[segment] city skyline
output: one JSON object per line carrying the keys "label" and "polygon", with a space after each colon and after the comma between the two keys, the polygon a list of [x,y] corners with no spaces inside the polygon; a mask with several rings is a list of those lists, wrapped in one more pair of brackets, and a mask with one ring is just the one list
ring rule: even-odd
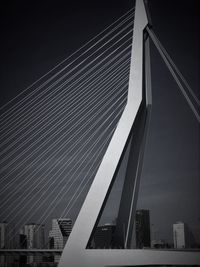
{"label": "city skyline", "polygon": [[[50,230],[45,227],[45,225],[41,225],[36,222],[25,224],[16,234],[13,240],[8,243],[7,235],[9,226],[8,222],[0,222],[0,227],[1,237],[0,241],[1,245],[0,249],[63,249],[68,239],[73,227],[72,228],[73,221],[69,218],[55,218],[51,220],[52,227]],[[136,219],[134,229],[132,244],[132,248],[142,249],[145,248],[191,249],[191,248],[196,249],[200,247],[200,243],[196,243],[194,236],[191,233],[188,225],[180,221],[174,222],[171,229],[171,233],[173,236],[173,240],[170,244],[166,239],[161,239],[152,232],[151,223],[151,215],[149,210],[140,209],[136,211]],[[100,223],[97,227],[93,234],[91,241],[88,245],[88,249],[97,249],[118,248],[115,239],[116,221],[109,223]]]}

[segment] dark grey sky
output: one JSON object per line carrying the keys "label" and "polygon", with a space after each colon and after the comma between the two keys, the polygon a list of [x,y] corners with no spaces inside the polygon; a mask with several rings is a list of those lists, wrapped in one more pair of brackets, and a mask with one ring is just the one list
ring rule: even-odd
{"label": "dark grey sky", "polygon": [[[152,44],[151,50],[153,99],[153,106],[152,117],[138,203],[138,207],[150,209],[153,236],[172,241],[172,223],[178,220],[187,222],[196,236],[200,240],[200,193],[199,142],[199,126],[196,120]],[[0,82],[1,92],[0,104],[3,105],[46,72],[77,49],[95,35],[132,7],[132,1],[106,1],[63,1],[43,1],[39,4],[22,1],[2,4],[1,13],[1,78]],[[199,98],[199,11],[197,7],[198,1],[179,1],[169,1],[149,0],[149,7],[155,33],[167,50],[191,86],[195,93]],[[76,211],[70,215],[75,216]]]}
{"label": "dark grey sky", "polygon": [[[150,129],[143,175],[141,183],[141,191],[138,205],[141,207],[146,206],[151,210],[152,224],[152,231],[154,236],[165,239],[167,236],[172,238],[172,224],[175,221],[183,221],[188,223],[191,228],[197,230],[194,235],[199,239],[200,235],[199,229],[200,223],[200,177],[199,138],[200,134],[199,130],[199,126],[195,118],[189,109],[178,88],[154,48],[152,46],[152,70],[153,104],[152,119]],[[166,1],[161,4],[161,1],[149,1],[154,30],[161,41],[195,92],[199,97],[199,31],[197,1],[192,1],[186,5],[186,1]],[[156,214],[160,214],[158,218]]]}

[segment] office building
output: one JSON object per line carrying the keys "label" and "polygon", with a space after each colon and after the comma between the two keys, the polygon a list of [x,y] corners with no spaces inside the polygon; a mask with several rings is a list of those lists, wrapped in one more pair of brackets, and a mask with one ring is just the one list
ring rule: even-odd
{"label": "office building", "polygon": [[[28,249],[40,249],[44,248],[45,242],[45,236],[44,229],[44,225],[43,225],[32,223],[28,224],[27,223],[24,227],[24,232],[20,234],[24,236],[22,236],[20,237],[24,239],[24,242],[21,245],[25,245],[24,244],[25,241],[26,243],[27,250]],[[28,264],[32,264],[34,262],[41,262],[42,260],[42,256],[35,256],[29,255],[31,256],[27,256],[27,262]]]}
{"label": "office building", "polygon": [[[8,248],[8,226],[7,222],[4,222],[0,223],[0,249]],[[4,265],[6,260],[5,255],[0,255],[0,266],[3,266]]]}
{"label": "office building", "polygon": [[22,249],[26,249],[27,247],[27,236],[21,231],[19,234],[19,248]]}
{"label": "office building", "polygon": [[149,247],[151,246],[150,231],[150,219],[149,210],[146,210],[142,209],[136,211],[135,227],[136,241],[136,248],[142,248]]}
{"label": "office building", "polygon": [[174,248],[177,249],[183,249],[189,247],[189,241],[188,230],[186,224],[182,222],[175,222],[177,223],[173,224],[173,234]]}
{"label": "office building", "polygon": [[61,218],[59,219],[53,219],[52,222],[52,229],[49,234],[49,238],[51,241],[51,248],[53,247],[56,249],[63,249],[68,238],[71,232],[72,228],[72,221],[71,219]]}
{"label": "office building", "polygon": [[30,249],[35,248],[40,249],[44,248],[45,242],[45,236],[44,229],[44,225],[37,224],[33,223],[31,223],[24,226],[24,233],[22,233],[26,236],[27,242],[27,248]]}
{"label": "office building", "polygon": [[[49,248],[53,249],[63,249],[68,239],[72,229],[72,220],[70,219],[64,218],[60,218],[58,219],[53,219],[52,222],[52,229],[49,233]],[[54,262],[58,263],[60,259],[60,257],[59,255],[55,255],[54,258]]]}
{"label": "office building", "polygon": [[49,231],[48,240],[48,248],[50,249],[54,249],[54,239],[52,230]]}
{"label": "office building", "polygon": [[93,239],[91,243],[91,248],[100,249],[105,249],[112,248],[113,246],[114,233],[116,228],[116,225],[110,224],[105,224],[105,225],[97,227],[95,232],[94,235]]}
{"label": "office building", "polygon": [[7,222],[3,222],[1,223],[0,224],[0,247],[1,249],[8,248],[8,224]]}

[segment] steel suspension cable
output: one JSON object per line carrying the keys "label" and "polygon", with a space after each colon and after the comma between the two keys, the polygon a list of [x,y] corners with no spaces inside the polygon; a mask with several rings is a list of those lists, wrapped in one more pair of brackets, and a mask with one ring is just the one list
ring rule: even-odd
{"label": "steel suspension cable", "polygon": [[[12,191],[11,196],[12,197],[18,192],[19,192],[20,189],[26,185],[29,180],[27,180],[25,184],[24,180],[21,184],[20,182],[17,187]],[[115,104],[114,102],[106,111],[105,114],[102,115],[99,119],[95,121],[95,125],[94,123],[87,131],[91,130],[101,119],[103,115],[104,116],[110,111]],[[80,143],[79,139],[82,140],[84,136],[85,136],[87,132],[85,134],[78,139],[70,148],[70,150],[72,146],[73,149],[78,143],[79,141]],[[2,207],[6,205],[9,199],[10,198],[6,197],[6,200],[0,207]],[[5,193],[5,190],[9,189],[8,185],[4,190]],[[117,98],[117,102],[118,102],[123,95],[118,99]],[[112,100],[111,98],[111,102],[112,104]],[[50,173],[47,174],[47,175],[48,176]],[[32,183],[31,188],[33,185]],[[67,144],[69,141],[68,139],[68,141]],[[101,113],[101,110],[100,111]]]}
{"label": "steel suspension cable", "polygon": [[[9,141],[10,145],[3,150],[2,151],[0,154],[1,155],[8,151],[11,148],[18,142],[20,141],[26,136],[27,132],[25,133],[24,134],[19,136],[19,138],[15,138],[14,143],[11,143],[11,140],[13,136],[9,137],[9,139],[7,139],[7,144]],[[130,46],[129,46],[125,49],[123,49],[118,55],[113,58],[116,58],[120,56],[120,54],[122,54],[125,50],[126,52],[126,49],[129,49]],[[34,125],[35,128],[36,126],[41,124],[45,118],[43,118],[42,121],[39,121],[35,124]],[[79,89],[81,85],[80,83],[78,87],[77,87],[75,91],[80,91],[77,89]],[[77,83],[70,85],[70,88],[73,88],[71,87]],[[98,64],[97,65],[97,66],[102,63],[105,59]],[[1,146],[5,145],[5,141],[4,141]],[[22,130],[18,131],[14,134],[17,134]],[[28,133],[32,132],[31,131],[31,129],[29,129]],[[71,101],[75,99],[73,97]],[[26,141],[28,142],[27,138]],[[89,80],[91,78],[90,76]],[[22,146],[22,144],[19,145]],[[107,57],[106,58],[107,60]],[[97,78],[98,80],[98,77]],[[87,80],[88,82],[88,79]],[[86,88],[87,90],[87,87]],[[49,120],[48,121],[49,123]]]}
{"label": "steel suspension cable", "polygon": [[[16,193],[19,191],[21,187],[21,184],[19,184],[17,188],[15,188],[11,194],[11,196],[12,198],[15,194]],[[30,188],[27,188],[25,192],[24,190],[24,194],[27,190],[29,193],[33,192],[29,189],[32,189],[33,191],[33,186],[35,182],[35,180],[34,178],[34,182],[31,183]],[[2,207],[6,205],[9,200],[8,196],[6,196],[6,203],[4,203],[0,206]],[[49,174],[48,172],[46,176],[49,177],[50,172]],[[27,183],[26,181],[26,183],[22,182],[24,183],[23,185],[24,187]],[[23,196],[24,195],[20,195],[19,198]],[[43,178],[46,178],[44,176],[44,175],[43,173]],[[16,204],[16,200],[17,200],[15,197],[15,202]],[[41,181],[44,179],[40,180],[40,182],[43,182]],[[98,122],[100,120],[99,118]],[[8,189],[7,187],[6,189]],[[31,177],[32,179],[32,176]],[[17,189],[17,192],[16,191]],[[28,198],[28,195],[27,196]],[[16,206],[15,207],[16,209]]]}
{"label": "steel suspension cable", "polygon": [[[59,195],[62,193],[63,189],[65,189],[68,184],[68,182],[59,192],[55,199],[51,202],[50,206],[46,210],[42,217],[44,216],[44,215],[47,211],[55,202]],[[106,128],[100,135],[100,136],[96,139],[95,144],[99,141],[100,137],[103,136],[103,135],[113,123],[114,120],[112,120]],[[46,201],[55,189],[57,187],[62,183],[64,178],[62,179],[59,180],[59,181],[53,189],[46,199]],[[85,160],[85,153],[87,156],[88,152],[87,150],[82,157],[81,159],[84,158],[83,162],[82,163],[78,165],[78,168],[82,167],[82,165]],[[36,212],[39,207],[41,207],[43,202],[40,202],[40,205],[35,209],[34,208],[34,212],[32,212],[31,216]],[[75,179],[70,186],[70,187],[67,188],[67,192],[71,188],[73,183],[75,183],[75,182],[77,178],[75,178]],[[106,121],[108,121],[111,116],[111,113],[106,119],[104,122],[104,125]],[[123,108],[122,108],[120,112],[114,117],[116,118],[118,117],[121,112],[122,112]],[[21,223],[21,220],[26,214],[24,214],[20,219],[20,221],[17,223]],[[38,203],[36,202],[35,202],[31,209]],[[59,178],[64,171],[62,171],[62,173],[60,173],[58,178],[57,179]],[[120,105],[120,106],[124,104],[124,100]],[[73,175],[72,177],[71,175],[70,180],[72,180]],[[94,147],[94,144],[91,146]],[[85,166],[84,164],[84,166],[83,169]],[[114,113],[113,111],[112,113]],[[40,201],[40,199],[38,200]],[[98,130],[97,131],[98,133]],[[94,134],[93,135],[94,137]],[[77,169],[76,170],[77,172]]]}
{"label": "steel suspension cable", "polygon": [[[96,57],[82,68],[81,70],[76,72],[74,75],[70,76],[69,80],[68,80],[58,87],[54,92],[55,93],[61,88],[74,78],[82,72],[88,67],[92,64],[108,51],[109,51],[110,48],[114,46],[130,33],[132,31],[130,31],[120,38],[113,44],[111,45],[103,51],[100,55]],[[132,39],[132,37],[130,38],[124,42],[124,44],[120,45],[118,48],[113,51],[107,56],[104,59],[104,61],[110,56],[112,55],[123,46],[126,42]],[[20,118],[21,120],[21,115],[20,117],[18,113],[18,119],[16,120],[14,120],[16,127],[18,127],[17,123]],[[29,105],[28,108],[28,114],[31,114],[32,117],[32,110]],[[34,101],[39,100],[37,99],[41,97],[40,95],[35,98],[34,97]],[[5,146],[5,141],[0,143],[1,148],[4,144]],[[38,103],[37,101],[36,110],[38,113],[39,111],[37,108]],[[93,70],[95,66],[93,68],[89,70],[89,73]],[[24,123],[24,117],[22,117],[22,123]],[[10,121],[11,126],[12,125],[13,121]],[[0,138],[4,137],[5,134],[6,136],[6,132],[4,135],[0,135],[3,136]],[[72,73],[70,72],[74,69],[72,69],[68,72]],[[43,102],[45,100],[42,100],[42,104]],[[95,53],[97,51],[96,49]],[[27,114],[24,115],[27,116]],[[3,131],[3,126],[2,129]],[[49,95],[48,97],[50,97]],[[43,109],[43,106],[42,107]],[[36,118],[37,120],[37,117]]]}
{"label": "steel suspension cable", "polygon": [[[74,138],[70,138],[72,139],[68,140],[68,142],[65,142],[64,146],[65,145],[67,144]],[[5,191],[5,190],[9,188],[9,185],[11,185],[11,182],[10,184],[5,187],[7,188],[4,188],[4,193]],[[22,177],[18,175],[16,178],[15,176],[15,181],[12,182],[15,182],[17,180],[18,176],[20,177],[18,178]],[[45,160],[45,165],[50,161],[46,160]],[[36,169],[35,167],[36,171],[38,169],[36,165]],[[19,187],[22,185],[20,184],[17,186]],[[82,130],[81,128],[78,132],[79,134],[80,130]],[[36,175],[38,171],[35,173]],[[28,178],[27,176],[26,181]],[[29,178],[28,182],[30,180]],[[24,183],[24,182],[25,181],[21,182]],[[77,139],[77,141],[76,144],[78,141]],[[58,154],[57,152],[56,154]],[[50,174],[49,172],[48,174]],[[32,176],[31,177],[32,179]]]}
{"label": "steel suspension cable", "polygon": [[[65,208],[60,216],[60,219],[65,215],[66,211],[67,208],[69,213],[69,209],[68,208],[70,204],[71,204],[70,210],[73,205],[74,205],[78,198],[81,194],[87,185],[87,184],[91,182],[94,177],[94,176],[98,169],[102,160],[102,153],[108,143],[116,128],[115,126],[114,128],[108,136],[104,142],[103,140],[102,147],[101,145],[93,155],[94,156],[95,156],[93,161],[83,178],[81,182],[77,188],[75,192],[68,202],[67,206]],[[92,171],[93,167],[95,169]],[[84,181],[86,183],[83,185]],[[98,160],[99,157],[101,160]],[[92,172],[92,173],[89,172],[93,171]],[[81,191],[80,189],[81,187]],[[78,195],[77,194],[78,191]],[[76,194],[77,196],[75,196]],[[72,204],[70,203],[72,202]],[[101,155],[101,158],[100,157]],[[99,163],[96,163],[97,162]],[[98,166],[95,166],[96,165]]]}
{"label": "steel suspension cable", "polygon": [[[22,135],[21,136],[21,141],[23,137],[27,138],[22,142],[14,149],[9,153],[8,154],[8,150],[17,144],[17,140],[16,139],[14,143],[12,143],[1,152],[0,155],[3,155],[3,153],[7,152],[5,157],[1,160],[0,159],[0,164],[1,164],[7,160],[7,159],[13,155],[20,149],[25,145],[31,141],[32,135],[28,138],[25,136],[29,133],[32,133],[32,129],[29,129],[27,134],[27,132]],[[42,134],[39,133],[44,131],[43,130],[45,124],[42,124],[43,128],[38,130],[34,131],[34,139],[39,134],[39,138],[33,142],[32,142],[30,146],[24,150],[23,149],[23,154],[25,154],[27,150],[37,143],[41,140],[43,136],[46,137],[49,133],[50,129],[47,133],[46,131]],[[66,114],[64,113],[68,110],[70,110],[70,111],[69,115],[73,114],[79,107],[80,110],[80,106],[84,106],[84,102],[74,108],[71,107],[71,105],[67,106],[67,109],[65,107],[62,111],[60,115],[60,113],[56,114],[56,116],[54,119],[55,121],[62,114]],[[120,59],[118,63],[112,65],[112,67],[107,69],[102,75],[98,76],[97,81],[101,79],[105,73],[106,75],[108,71],[114,67],[123,60],[126,55]],[[95,83],[93,82],[88,85],[83,87],[83,89],[87,89],[90,88],[85,95],[84,94],[84,90],[81,94],[81,95],[87,96],[93,88],[89,87]],[[53,124],[53,128],[52,130],[57,127],[62,123],[63,119],[62,120],[58,119],[60,120]],[[38,124],[35,124],[34,127],[35,128],[43,122],[39,121]],[[47,122],[48,127],[50,123],[53,119],[53,118],[47,121]],[[86,84],[84,83],[79,85],[76,89],[80,89],[80,86],[82,86]],[[93,94],[97,92],[98,90],[98,86],[97,88]],[[90,100],[86,98],[83,100],[87,101]],[[53,117],[50,112],[49,115]],[[91,98],[91,95],[89,95],[89,98]],[[17,158],[19,158],[19,152]],[[119,69],[118,67],[115,71]],[[61,107],[59,109],[63,107],[61,105]],[[128,53],[127,56],[129,55]],[[67,104],[66,102],[65,105]],[[46,143],[47,139],[45,142]],[[5,165],[4,168],[6,167]]]}
{"label": "steel suspension cable", "polygon": [[185,90],[182,85],[179,79],[176,74],[165,55],[156,39],[149,28],[147,28],[148,33],[161,56],[167,67],[171,74],[178,86],[180,90],[187,102],[190,108],[198,121],[199,123],[200,121],[200,114],[199,116],[198,112],[193,104]]}
{"label": "steel suspension cable", "polygon": [[194,100],[197,104],[199,107],[200,105],[200,101],[194,93],[192,89],[180,71],[164,47],[161,43],[159,39],[157,37],[153,30],[151,28],[151,33],[154,37],[162,50],[165,55],[167,59],[179,76],[183,83],[186,87],[190,93]]}
{"label": "steel suspension cable", "polygon": [[[80,55],[76,57],[76,59],[71,62],[61,70],[55,74],[56,75],[51,76],[50,81],[54,78],[56,77],[63,71],[70,66],[82,56],[92,49],[96,45],[103,40],[110,34],[121,26],[130,18],[131,18],[131,14],[130,16],[118,25],[108,33],[106,34],[99,40]],[[25,99],[29,97],[29,98],[36,92],[41,89],[45,85],[49,82],[47,81],[42,85],[36,88],[37,89],[26,97],[21,100],[23,101],[19,101],[17,105],[22,104],[27,100]],[[72,54],[72,55],[78,52],[81,48]],[[1,118],[3,114],[1,114],[0,116],[0,120]],[[65,59],[63,62],[66,61]],[[100,34],[96,35],[99,36],[99,35]],[[61,64],[62,63],[58,64],[61,65]],[[56,68],[55,66],[54,70]],[[36,83],[35,81],[34,85]],[[92,40],[94,39],[93,37]],[[28,87],[29,88],[32,86]],[[20,95],[22,94],[21,92]],[[13,110],[13,107],[12,108]]]}
{"label": "steel suspension cable", "polygon": [[[12,171],[11,171],[8,173],[7,173],[6,177],[9,177],[7,176],[11,174],[14,169],[12,169]],[[25,162],[23,161],[22,161],[20,166]],[[79,121],[77,121],[76,124],[74,124],[75,127],[76,125]],[[25,160],[26,160],[30,157],[26,157]],[[89,114],[85,114],[85,115],[89,115],[91,112],[91,110]],[[48,138],[45,142],[44,145],[46,142],[47,140],[48,142]],[[120,78],[120,77],[121,76],[117,77]],[[82,112],[82,111],[83,110],[79,111]],[[77,117],[76,115],[75,119]],[[48,149],[50,148],[49,146]],[[68,122],[70,122],[69,120]],[[62,130],[61,128],[60,130]],[[108,98],[108,95],[107,96]],[[104,99],[105,99],[105,98],[104,97]],[[102,101],[101,100],[101,102],[102,102]],[[84,117],[85,117],[85,116],[84,115]],[[65,135],[66,137],[66,134]],[[57,144],[57,143],[56,142],[56,144]],[[37,150],[38,152],[38,149]],[[5,180],[5,179],[4,178],[4,180]],[[2,181],[3,181],[3,180],[2,179]]]}

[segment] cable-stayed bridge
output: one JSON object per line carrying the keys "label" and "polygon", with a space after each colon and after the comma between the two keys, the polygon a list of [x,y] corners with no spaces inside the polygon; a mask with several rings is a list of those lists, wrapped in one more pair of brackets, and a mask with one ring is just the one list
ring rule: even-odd
{"label": "cable-stayed bridge", "polygon": [[[66,203],[64,209],[59,211],[60,217],[67,217],[71,209],[77,204],[78,200],[86,194],[92,182],[121,116],[127,103],[128,86],[130,75],[130,66],[133,30],[134,9],[132,9],[81,48],[70,57],[62,62],[50,72],[35,83],[2,108],[3,112],[1,116],[1,192],[2,200],[1,208],[3,212],[4,219],[15,224],[15,230],[27,222],[40,215],[41,224],[45,223],[56,209],[61,209],[61,203]],[[151,29],[147,27],[146,32],[152,39],[177,83],[195,117],[199,120],[199,115],[198,111],[199,101]],[[13,237],[13,232],[9,231],[10,241]]]}
{"label": "cable-stayed bridge", "polygon": [[[26,221],[31,221],[34,215],[40,208],[43,214],[45,202],[48,207],[43,215],[44,223],[50,213],[71,191],[72,199],[61,216],[67,216],[67,211],[87,185],[92,178],[107,143],[125,104],[128,79],[128,68],[130,61],[130,52],[132,24],[131,18],[134,16],[130,13],[122,18],[92,40],[71,57],[58,66],[49,74],[32,86],[25,92],[12,101],[10,106],[1,117],[2,122],[1,135],[1,191],[3,200],[1,206],[4,210],[5,220],[17,218],[18,226]],[[50,198],[56,200],[49,206]],[[21,216],[21,210],[27,211]],[[17,207],[22,207],[16,212]],[[26,210],[27,206],[32,207]]]}

